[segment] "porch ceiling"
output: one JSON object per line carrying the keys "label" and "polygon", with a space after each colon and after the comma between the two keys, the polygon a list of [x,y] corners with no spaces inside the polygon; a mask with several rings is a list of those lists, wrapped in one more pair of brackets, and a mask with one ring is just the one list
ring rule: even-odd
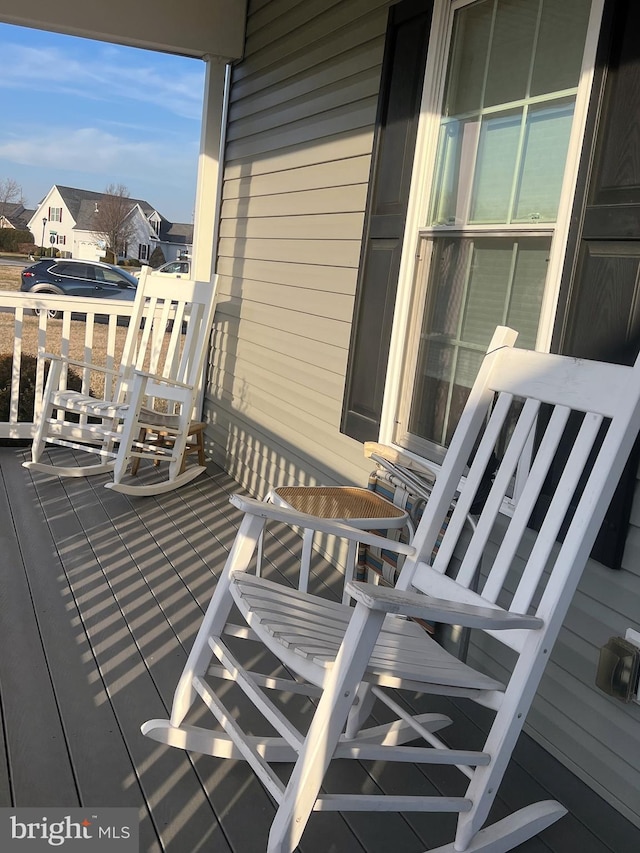
{"label": "porch ceiling", "polygon": [[172,0],[112,0],[108,3],[92,3],[85,0],[33,0],[29,3],[17,3],[13,0],[0,0],[0,22],[12,24],[142,48],[195,57],[216,56],[231,59],[239,58],[243,53],[246,12],[246,0],[191,0],[187,7]]}

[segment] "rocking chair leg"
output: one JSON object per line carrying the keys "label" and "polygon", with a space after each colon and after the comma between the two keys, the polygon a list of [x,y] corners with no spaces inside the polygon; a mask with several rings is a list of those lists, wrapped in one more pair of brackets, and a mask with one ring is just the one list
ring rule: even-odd
{"label": "rocking chair leg", "polygon": [[195,697],[195,690],[193,686],[194,677],[203,676],[207,669],[213,655],[209,642],[210,637],[219,636],[222,632],[233,603],[229,589],[231,572],[237,570],[246,571],[254,554],[256,544],[264,525],[264,520],[254,516],[245,515],[240,525],[236,539],[227,559],[224,569],[218,581],[174,694],[171,715],[171,724],[176,727],[181,725],[191,706]]}
{"label": "rocking chair leg", "polygon": [[347,720],[345,731],[347,738],[355,737],[362,727],[370,715],[376,698],[370,686],[364,682],[359,685],[357,693],[357,700],[350,710]]}
{"label": "rocking chair leg", "polygon": [[51,361],[49,369],[49,373],[45,387],[42,405],[43,409],[36,421],[36,431],[33,438],[31,453],[31,458],[32,462],[37,463],[46,445],[46,440],[45,436],[47,423],[53,414],[54,408],[50,400],[51,392],[54,387],[58,387],[60,380],[62,365],[56,361]]}
{"label": "rocking chair leg", "polygon": [[53,411],[53,406],[49,404],[45,404],[45,408],[39,420],[37,430],[34,436],[31,449],[31,460],[34,464],[38,462],[44,450],[46,443],[44,432],[44,428],[48,420],[52,417]]}
{"label": "rocking chair leg", "polygon": [[137,434],[137,419],[141,405],[142,399],[142,386],[140,378],[136,377],[131,394],[131,408],[136,407],[135,412],[135,417],[130,418],[124,423],[114,467],[114,483],[120,483],[125,474],[126,469],[129,463],[131,450],[134,441]]}
{"label": "rocking chair leg", "polygon": [[343,643],[324,690],[270,831],[267,853],[292,853],[300,841],[349,712],[356,697],[357,689],[384,621],[384,614],[368,610],[365,606],[357,605],[344,638]]}

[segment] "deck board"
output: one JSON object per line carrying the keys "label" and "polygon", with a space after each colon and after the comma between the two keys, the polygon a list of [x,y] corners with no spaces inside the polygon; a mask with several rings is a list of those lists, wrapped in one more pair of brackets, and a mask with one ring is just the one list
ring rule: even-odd
{"label": "deck board", "polygon": [[[2,536],[2,581],[0,585],[0,614],[3,636],[11,639],[2,642],[3,653],[0,657],[0,674],[7,755],[10,768],[10,785],[13,797],[20,800],[27,795],[34,805],[78,805],[78,796],[73,772],[69,762],[66,737],[51,677],[50,664],[42,639],[47,625],[40,626],[31,592],[29,580],[23,568],[22,537],[17,537]],[[34,525],[30,530],[29,542],[37,557],[49,562],[54,573],[59,572],[46,531],[41,525]],[[20,522],[18,511],[9,503],[8,488],[0,496],[0,513],[14,525]]]}
{"label": "deck board", "polygon": [[[8,481],[17,534],[19,538],[27,577],[31,590],[33,606],[46,652],[57,702],[69,745],[77,784],[88,804],[99,805],[107,794],[114,800],[119,796],[117,781],[122,777],[122,770],[131,771],[131,764],[103,684],[94,680],[91,690],[80,690],[77,686],[92,680],[92,653],[83,630],[79,611],[68,592],[68,587],[50,530],[33,501],[32,494],[24,490],[24,479],[18,470],[11,469]],[[127,805],[128,801],[123,797],[117,804]]]}
{"label": "deck board", "polygon": [[[0,545],[2,549],[0,597],[0,643],[5,651],[0,657],[0,706],[4,744],[0,743],[0,805],[135,805],[141,817],[141,852],[187,853],[208,849],[217,853],[262,853],[275,806],[243,762],[221,761],[164,747],[140,735],[139,724],[152,717],[166,717],[179,674],[238,527],[240,513],[227,501],[231,492],[243,490],[226,473],[211,465],[207,474],[180,490],[159,497],[131,498],[103,488],[105,477],[56,480],[22,469],[23,448],[0,447]],[[572,807],[570,815],[519,849],[524,853],[615,853],[640,848],[640,832],[525,736],[519,744],[495,809],[497,815],[540,796],[555,796]],[[452,815],[313,814],[300,849],[305,853],[418,853],[449,840]],[[349,764],[332,768],[327,784],[335,790],[348,787],[395,792],[408,783],[415,792],[438,793],[452,772],[448,769]],[[265,542],[264,575],[286,582],[296,581],[298,536],[276,524]],[[456,720],[451,728],[479,738],[484,719],[443,698],[437,702]],[[314,554],[310,588],[339,598],[338,573]],[[295,709],[305,717],[301,699]]]}

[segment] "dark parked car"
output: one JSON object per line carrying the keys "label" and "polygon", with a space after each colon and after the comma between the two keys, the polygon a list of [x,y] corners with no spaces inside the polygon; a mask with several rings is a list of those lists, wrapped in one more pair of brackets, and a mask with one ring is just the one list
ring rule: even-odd
{"label": "dark parked car", "polygon": [[[63,260],[53,258],[39,261],[25,268],[21,274],[21,291],[33,293],[100,297],[104,298],[134,300],[138,280],[130,273],[118,267],[104,263],[70,259]],[[56,318],[62,313],[53,309],[48,312],[50,317]],[[37,309],[33,313],[39,313]]]}

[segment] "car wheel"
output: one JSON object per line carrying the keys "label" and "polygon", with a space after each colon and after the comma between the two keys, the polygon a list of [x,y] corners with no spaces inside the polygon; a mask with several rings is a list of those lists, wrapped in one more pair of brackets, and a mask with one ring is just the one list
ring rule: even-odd
{"label": "car wheel", "polygon": [[[36,316],[40,316],[41,313],[45,313],[49,319],[58,319],[62,317],[62,311],[55,309],[42,310],[44,309],[33,308],[32,313]],[[33,294],[36,295],[56,295],[55,291],[51,290],[40,290]]]}

